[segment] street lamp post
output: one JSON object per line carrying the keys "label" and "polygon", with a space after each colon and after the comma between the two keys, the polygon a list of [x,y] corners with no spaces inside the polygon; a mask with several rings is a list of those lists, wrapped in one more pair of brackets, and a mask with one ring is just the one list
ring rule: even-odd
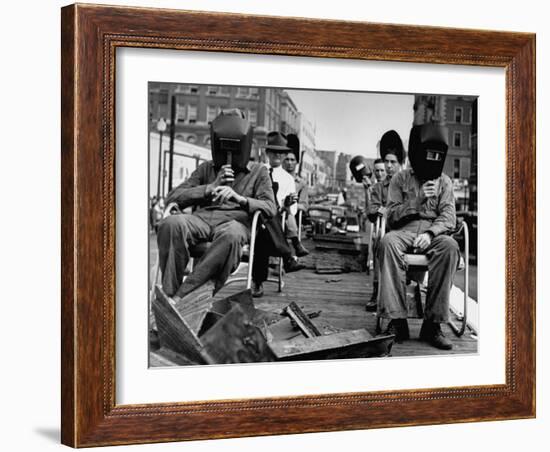
{"label": "street lamp post", "polygon": [[161,117],[157,123],[156,128],[160,135],[159,142],[159,148],[158,169],[157,192],[157,198],[160,199],[161,189],[161,177],[162,155],[162,143],[163,133],[166,131],[167,125],[163,117]]}

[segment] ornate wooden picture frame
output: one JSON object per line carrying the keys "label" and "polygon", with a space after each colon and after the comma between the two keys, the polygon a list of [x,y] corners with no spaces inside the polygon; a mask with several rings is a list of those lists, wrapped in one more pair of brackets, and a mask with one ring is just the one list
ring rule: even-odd
{"label": "ornate wooden picture frame", "polygon": [[[535,417],[535,38],[533,34],[211,13],[71,4],[62,9],[62,443],[76,447],[358,429]],[[506,72],[506,252],[505,384],[494,385],[231,400],[134,405],[117,405],[115,399],[115,81],[116,50],[123,47],[226,52],[402,62],[454,64],[504,68]]]}

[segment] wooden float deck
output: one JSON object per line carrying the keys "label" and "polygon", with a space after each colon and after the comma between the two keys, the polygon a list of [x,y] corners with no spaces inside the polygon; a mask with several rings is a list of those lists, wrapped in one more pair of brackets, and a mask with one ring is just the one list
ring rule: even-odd
{"label": "wooden float deck", "polygon": [[[376,324],[376,314],[365,311],[364,307],[372,292],[372,276],[358,270],[358,264],[350,265],[350,258],[333,251],[318,250],[312,241],[305,239],[304,243],[311,252],[309,256],[300,260],[308,267],[298,272],[284,275],[284,289],[278,293],[276,283],[269,282],[264,284],[264,297],[254,299],[255,306],[259,309],[279,313],[293,301],[307,313],[321,311],[320,316],[311,322],[326,326],[328,323],[336,330],[351,330],[365,328],[374,336]],[[394,343],[390,356],[397,357],[461,354],[476,354],[478,349],[477,336],[468,327],[463,336],[457,338],[448,325],[443,325],[443,332],[453,343],[453,349],[449,351],[440,350],[418,340],[422,319],[410,318],[408,322],[411,335],[411,339],[402,343]],[[314,269],[317,262],[342,263],[356,271],[337,274],[317,274]],[[215,297],[223,298],[246,288],[246,282],[237,282],[225,286]],[[156,240],[150,240],[151,265],[156,261]],[[244,263],[233,277],[246,277],[247,265]],[[155,356],[151,356],[152,360],[151,365],[166,365],[166,363],[157,361]],[[166,362],[174,361],[169,355]]]}
{"label": "wooden float deck", "polygon": [[[277,284],[269,282],[264,284],[264,296],[260,298],[255,298],[254,302],[257,308],[268,311],[279,312],[294,300],[306,313],[321,311],[320,317],[311,321],[315,324],[317,320],[330,324],[335,328],[341,330],[349,330],[365,328],[374,336],[376,323],[376,314],[365,311],[364,306],[372,291],[372,276],[368,276],[364,273],[354,272],[333,275],[319,274],[310,269],[305,269],[295,273],[285,274],[284,279],[284,288],[280,294],[277,290]],[[468,328],[463,336],[459,338],[452,331],[448,325],[443,326],[444,333],[453,343],[453,349],[449,351],[438,350],[426,343],[417,340],[422,320],[418,319],[409,319],[409,325],[411,336],[411,340],[393,344],[391,356],[419,356],[445,354],[466,354],[477,353],[477,339]],[[230,284],[222,289],[217,296],[223,297],[244,289],[245,283],[238,283]]]}

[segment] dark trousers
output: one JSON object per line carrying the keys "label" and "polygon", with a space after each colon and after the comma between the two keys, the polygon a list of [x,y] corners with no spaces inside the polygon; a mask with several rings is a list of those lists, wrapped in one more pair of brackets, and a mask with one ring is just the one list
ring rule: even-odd
{"label": "dark trousers", "polygon": [[[406,274],[407,268],[403,255],[410,250],[418,233],[406,230],[397,230],[388,232],[381,240],[378,249],[379,265],[378,269],[379,277],[378,310],[382,317],[392,319],[407,319],[406,286]],[[459,251],[457,242],[451,236],[441,235],[434,238],[425,252],[428,258],[428,284],[425,314],[424,319],[439,323],[448,321],[450,293],[459,258]]]}
{"label": "dark trousers", "polygon": [[255,283],[262,283],[267,280],[268,276],[269,256],[279,256],[285,259],[290,258],[292,254],[281,225],[281,215],[277,215],[269,220],[264,220],[259,227],[255,245],[252,278]]}
{"label": "dark trousers", "polygon": [[[226,280],[239,264],[242,248],[249,241],[249,229],[243,224],[234,220],[228,220],[221,214],[214,213],[208,216],[208,221],[196,215],[190,214],[171,215],[160,223],[157,238],[159,253],[159,261],[162,278],[163,289],[168,296],[176,295],[182,297],[210,280],[215,280],[215,292],[222,287]],[[211,242],[209,247],[182,284],[184,273],[190,258],[190,248],[203,241]]]}

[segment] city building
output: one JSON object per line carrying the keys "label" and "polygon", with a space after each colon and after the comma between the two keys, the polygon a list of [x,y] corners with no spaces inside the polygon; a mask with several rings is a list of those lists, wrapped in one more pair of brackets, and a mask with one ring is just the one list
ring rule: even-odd
{"label": "city building", "polygon": [[343,153],[339,153],[336,164],[335,176],[334,178],[336,187],[340,189],[344,188],[351,183],[352,178],[350,169],[349,164],[353,156]]}
{"label": "city building", "polygon": [[301,157],[300,162],[300,173],[310,186],[314,185],[314,181],[315,173],[318,169],[318,164],[315,152],[315,138],[316,134],[315,125],[305,117],[304,113],[298,112],[298,126],[300,142],[300,153]]}
{"label": "city building", "polygon": [[176,122],[175,139],[197,145],[210,148],[210,134],[209,123],[219,114],[222,109],[239,108],[254,127],[254,133],[252,157],[259,160],[262,150],[265,146],[267,133],[272,130],[279,130],[281,126],[282,102],[281,98],[284,97],[285,123],[296,128],[297,114],[290,109],[294,104],[287,94],[281,89],[273,88],[232,86],[222,85],[202,85],[150,82],[149,87],[149,122],[150,130],[155,130],[156,123],[161,117],[167,120],[171,117],[171,103],[173,97],[176,103]]}
{"label": "city building", "polygon": [[334,179],[336,172],[337,155],[337,151],[333,150],[324,150],[316,149],[315,151],[320,160],[323,162],[326,173],[327,180],[325,184],[329,188],[331,189],[335,187]]}
{"label": "city building", "polygon": [[289,94],[285,91],[281,91],[279,96],[280,98],[280,114],[281,120],[280,131],[285,134],[294,134],[298,136],[300,135],[300,114],[297,108]]}
{"label": "city building", "polygon": [[476,97],[472,96],[440,95],[415,95],[413,125],[422,124],[429,122],[438,122],[446,126],[449,131],[449,147],[444,169],[445,173],[453,179],[460,179],[465,180],[469,178],[471,173],[473,148],[478,148],[475,142],[476,138],[473,129],[473,122]]}
{"label": "city building", "polygon": [[[165,132],[162,137],[162,146],[160,143],[160,136],[158,132],[154,131],[149,131],[149,196],[151,197],[159,195],[163,197],[169,192],[169,156],[170,140],[168,135]],[[200,163],[211,159],[211,152],[209,148],[198,146],[182,140],[174,140],[174,151],[172,175],[172,187],[175,187],[187,179]]]}

